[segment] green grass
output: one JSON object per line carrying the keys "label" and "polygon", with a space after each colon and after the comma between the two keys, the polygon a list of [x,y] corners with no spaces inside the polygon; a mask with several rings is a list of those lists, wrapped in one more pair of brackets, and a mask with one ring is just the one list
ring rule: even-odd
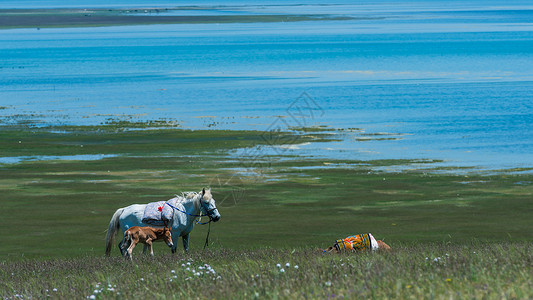
{"label": "green grass", "polygon": [[[517,173],[469,174],[440,173],[438,168],[432,170],[432,162],[415,160],[341,161],[281,156],[237,157],[230,155],[234,149],[266,144],[258,131],[232,131],[164,129],[126,130],[119,124],[90,127],[21,128],[5,127],[1,132],[0,152],[4,157],[112,154],[117,156],[96,160],[39,160],[0,165],[1,210],[0,217],[6,225],[1,227],[0,258],[5,259],[98,256],[103,252],[103,241],[109,220],[116,209],[130,204],[166,200],[183,191],[197,191],[206,186],[211,187],[223,219],[211,227],[211,244],[227,248],[260,248],[266,245],[273,247],[296,247],[310,243],[316,247],[328,244],[334,239],[358,233],[371,232],[393,244],[401,242],[466,242],[476,239],[483,241],[500,241],[502,237],[517,240],[533,240],[530,217],[533,213],[533,175]],[[330,140],[332,135],[280,133],[282,141],[297,143]],[[207,227],[197,226],[191,236],[192,248],[201,248]],[[382,172],[382,166],[411,165],[424,165],[426,169],[398,172]]]}
{"label": "green grass", "polygon": [[396,245],[393,251],[386,253],[354,253],[339,255],[326,255],[310,247],[284,250],[268,248],[257,250],[214,248],[204,252],[194,251],[188,255],[157,255],[153,258],[135,255],[132,263],[120,257],[84,257],[73,259],[57,259],[44,261],[28,260],[21,262],[5,262],[0,264],[0,296],[10,298],[18,294],[26,298],[42,299],[47,297],[83,299],[92,295],[97,299],[255,299],[288,299],[365,298],[388,299],[527,299],[533,297],[533,249],[531,243],[501,242],[488,244],[478,243],[452,244]]}
{"label": "green grass", "polygon": [[[113,123],[99,126],[67,126],[48,128],[2,126],[0,149],[1,157],[21,157],[26,160],[12,164],[0,164],[0,217],[3,221],[0,231],[0,296],[12,298],[18,293],[27,298],[43,298],[48,294],[62,298],[84,298],[103,288],[97,297],[154,298],[326,298],[330,296],[389,298],[532,298],[531,243],[533,239],[530,217],[533,213],[533,176],[525,169],[469,173],[435,166],[435,161],[419,160],[334,160],[282,155],[260,155],[268,143],[328,142],[336,139],[332,131],[308,130],[281,133],[269,140],[260,132],[250,131],[184,130],[175,128],[174,124],[134,124]],[[103,258],[105,231],[114,211],[129,204],[165,200],[182,191],[198,191],[205,186],[210,186],[222,217],[221,221],[211,225],[210,246],[206,252],[201,252],[208,226],[196,226],[191,235],[191,254],[169,255],[169,249],[162,244],[155,244],[155,259],[144,258],[136,251],[134,264],[124,262],[115,246],[111,258]],[[396,250],[390,253],[324,256],[314,250],[331,245],[336,239],[367,231],[386,242]],[[192,276],[180,266],[188,261],[196,267],[206,263],[215,269],[220,280],[206,275]],[[62,155],[91,155],[96,154],[115,155],[99,160],[61,160]],[[237,156],[235,151],[242,148],[257,149],[249,157]],[[280,273],[275,264],[287,263],[300,266]],[[400,166],[406,171],[382,171]],[[27,158],[56,157],[52,160]],[[106,291],[109,283],[115,291]]]}

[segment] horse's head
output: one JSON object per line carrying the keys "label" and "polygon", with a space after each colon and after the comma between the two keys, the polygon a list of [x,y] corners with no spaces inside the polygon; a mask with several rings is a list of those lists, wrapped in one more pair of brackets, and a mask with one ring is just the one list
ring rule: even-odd
{"label": "horse's head", "polygon": [[168,246],[171,247],[173,246],[172,236],[170,228],[169,228],[165,226],[164,229],[163,239]]}
{"label": "horse's head", "polygon": [[213,198],[211,193],[211,189],[205,190],[205,187],[200,194],[201,196],[200,202],[201,204],[201,211],[203,215],[207,215],[212,221],[216,222],[220,220],[221,216],[217,209],[215,204],[215,200]]}

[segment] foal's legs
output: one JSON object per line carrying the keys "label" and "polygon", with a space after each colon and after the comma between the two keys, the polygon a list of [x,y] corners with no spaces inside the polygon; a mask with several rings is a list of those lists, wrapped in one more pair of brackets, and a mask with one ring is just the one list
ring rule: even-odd
{"label": "foal's legs", "polygon": [[152,244],[152,240],[150,239],[149,238],[146,242],[145,247],[146,249],[146,245],[148,246],[150,250],[150,255],[153,257],[154,256]]}
{"label": "foal's legs", "polygon": [[127,254],[129,257],[131,261],[132,259],[132,252],[134,247],[136,246],[137,242],[138,241],[131,241],[131,244],[127,250]]}

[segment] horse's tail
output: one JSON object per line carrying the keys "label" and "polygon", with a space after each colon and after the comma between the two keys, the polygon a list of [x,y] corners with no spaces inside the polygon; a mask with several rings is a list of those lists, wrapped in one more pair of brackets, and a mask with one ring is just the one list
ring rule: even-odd
{"label": "horse's tail", "polygon": [[120,208],[115,212],[110,221],[106,237],[106,246],[105,255],[109,257],[110,254],[116,233],[119,228],[119,219],[124,209]]}

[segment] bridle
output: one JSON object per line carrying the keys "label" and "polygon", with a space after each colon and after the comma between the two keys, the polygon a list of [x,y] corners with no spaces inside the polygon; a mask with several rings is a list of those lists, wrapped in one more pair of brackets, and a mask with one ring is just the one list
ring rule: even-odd
{"label": "bridle", "polygon": [[217,209],[216,207],[211,209],[206,209],[208,208],[204,206],[204,202],[202,201],[203,197],[204,196],[201,196],[200,203],[203,209],[205,210],[206,214],[192,214],[182,210],[178,208],[171,204],[167,201],[164,205],[167,205],[176,210],[180,212],[190,216],[197,217],[202,218],[200,217],[208,216],[210,220],[209,221],[204,223],[200,222],[197,219],[196,221],[198,224],[203,225],[210,223],[212,221],[211,212]]}

